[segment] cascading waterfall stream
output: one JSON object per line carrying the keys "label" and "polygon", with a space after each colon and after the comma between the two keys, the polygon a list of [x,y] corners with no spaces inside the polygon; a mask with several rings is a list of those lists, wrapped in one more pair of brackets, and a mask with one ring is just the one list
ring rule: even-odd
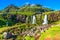
{"label": "cascading waterfall stream", "polygon": [[28,17],[26,17],[26,23],[28,23]]}
{"label": "cascading waterfall stream", "polygon": [[6,26],[8,26],[8,20],[6,23]]}
{"label": "cascading waterfall stream", "polygon": [[46,24],[48,24],[47,15],[45,13],[43,25]]}
{"label": "cascading waterfall stream", "polygon": [[35,15],[33,15],[32,20],[32,24],[36,24],[36,19]]}
{"label": "cascading waterfall stream", "polygon": [[32,22],[33,17],[31,15],[30,19],[31,17],[31,24]]}

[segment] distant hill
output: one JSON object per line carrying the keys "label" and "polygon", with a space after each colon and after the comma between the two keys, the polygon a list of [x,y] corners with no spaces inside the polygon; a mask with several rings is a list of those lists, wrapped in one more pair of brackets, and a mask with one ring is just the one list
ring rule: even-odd
{"label": "distant hill", "polygon": [[45,12],[54,11],[48,8],[42,7],[44,6],[37,4],[33,5],[31,4],[27,4],[29,5],[25,5],[21,7],[18,11],[18,13],[22,13],[27,15],[36,13],[37,12]]}
{"label": "distant hill", "polygon": [[16,12],[16,10],[20,9],[16,6],[12,4],[8,6],[2,10],[3,13],[7,13],[14,12],[12,13]]}
{"label": "distant hill", "polygon": [[20,7],[15,6],[15,5],[12,4],[10,5],[3,9],[5,10],[2,10],[2,13],[5,13],[16,14],[17,11],[17,14],[23,14],[27,15],[30,14],[30,15],[35,13],[36,12],[45,12],[54,11],[48,8],[43,7],[42,5],[36,4],[32,5],[34,4],[27,4]]}

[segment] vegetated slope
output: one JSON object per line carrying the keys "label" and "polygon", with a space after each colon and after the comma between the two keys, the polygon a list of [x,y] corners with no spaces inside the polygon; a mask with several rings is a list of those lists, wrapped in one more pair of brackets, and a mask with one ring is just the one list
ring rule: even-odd
{"label": "vegetated slope", "polygon": [[11,14],[16,13],[16,10],[20,9],[16,6],[12,4],[10,5],[9,5],[1,11],[3,12],[1,13],[8,13],[6,14],[10,13]]}
{"label": "vegetated slope", "polygon": [[45,31],[47,32],[43,32],[41,35],[40,39],[38,40],[56,40],[60,39],[60,26],[57,26],[56,25],[52,26],[51,28],[48,28],[50,29]]}
{"label": "vegetated slope", "polygon": [[8,6],[1,11],[4,13],[16,14],[17,11],[17,14],[26,14],[24,15],[34,14],[36,12],[43,12],[54,11],[48,8],[46,8],[38,4],[32,5],[31,4],[20,6],[22,7],[18,7],[12,4]]}
{"label": "vegetated slope", "polygon": [[32,15],[36,13],[37,12],[45,12],[54,11],[48,8],[46,8],[38,4],[33,5],[33,6],[30,4],[27,5],[25,5],[21,7],[18,11],[18,14],[22,13],[20,14],[30,15],[28,14]]}

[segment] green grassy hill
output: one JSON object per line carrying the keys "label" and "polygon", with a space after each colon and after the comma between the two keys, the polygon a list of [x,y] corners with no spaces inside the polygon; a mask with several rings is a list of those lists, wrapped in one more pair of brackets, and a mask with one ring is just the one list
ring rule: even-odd
{"label": "green grassy hill", "polygon": [[36,12],[45,12],[54,11],[48,8],[43,7],[42,5],[36,4],[33,6],[32,7],[30,3],[30,5],[28,4],[29,5],[24,5],[20,7],[15,6],[15,5],[12,4],[8,6],[2,10],[3,13],[16,14],[17,11],[17,14],[29,15],[30,14],[31,15],[35,13]]}
{"label": "green grassy hill", "polygon": [[[54,26],[56,25],[53,26],[47,30],[45,30],[47,31],[42,33],[40,38],[38,39],[41,40],[55,40],[53,39],[57,40],[60,39],[60,26]],[[56,38],[55,39],[55,37],[56,37]]]}

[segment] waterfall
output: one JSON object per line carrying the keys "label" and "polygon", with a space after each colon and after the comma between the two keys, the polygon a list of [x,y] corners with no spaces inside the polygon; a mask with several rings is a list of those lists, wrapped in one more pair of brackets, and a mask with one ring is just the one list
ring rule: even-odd
{"label": "waterfall", "polygon": [[6,23],[6,26],[8,26],[8,20]]}
{"label": "waterfall", "polygon": [[28,17],[26,17],[26,23],[28,23]]}
{"label": "waterfall", "polygon": [[34,14],[32,17],[32,24],[36,24],[36,18]]}
{"label": "waterfall", "polygon": [[47,15],[45,13],[44,20],[43,24],[48,24]]}
{"label": "waterfall", "polygon": [[32,22],[33,16],[31,16],[31,24]]}

